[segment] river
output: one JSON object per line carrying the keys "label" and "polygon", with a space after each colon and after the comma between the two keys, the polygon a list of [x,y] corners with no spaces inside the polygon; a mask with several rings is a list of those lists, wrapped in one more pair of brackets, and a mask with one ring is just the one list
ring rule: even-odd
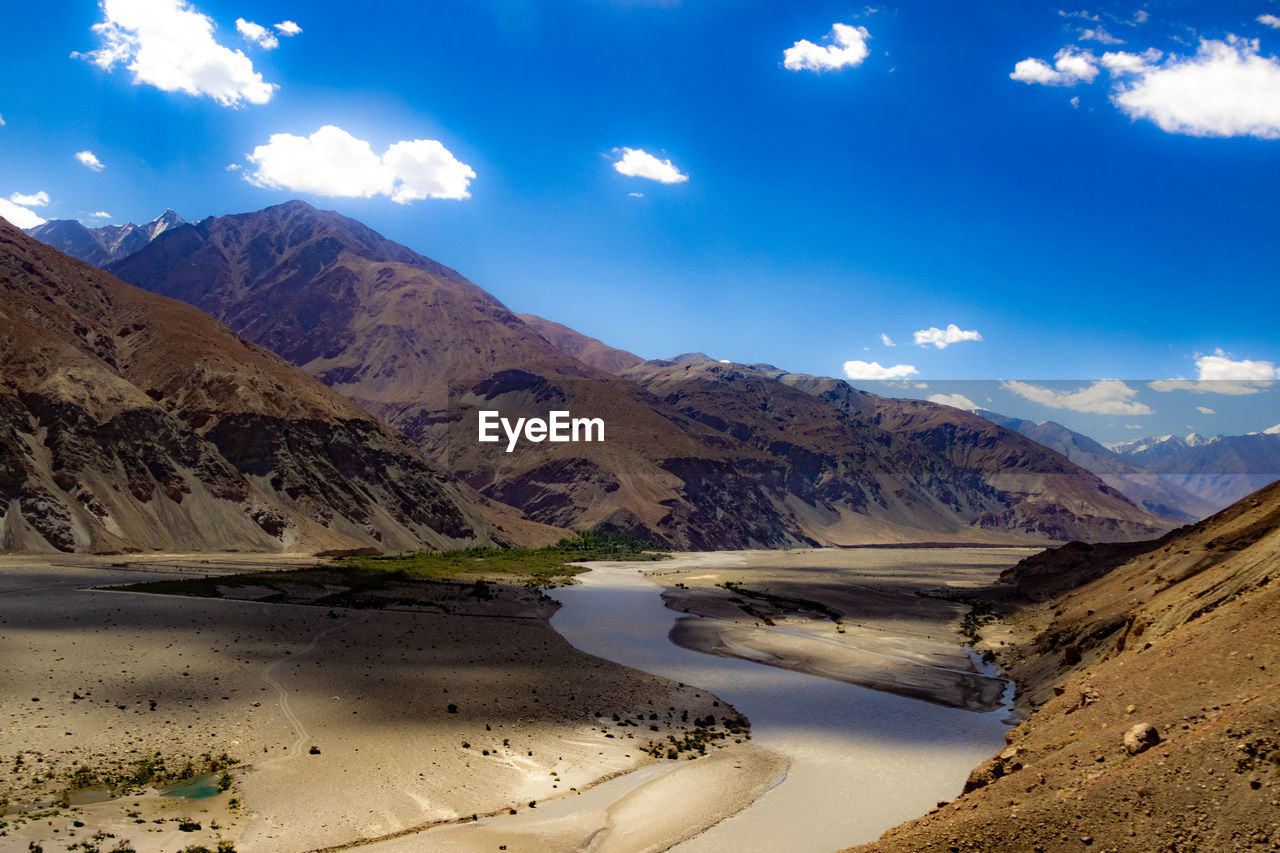
{"label": "river", "polygon": [[562,605],[550,624],[574,646],[593,655],[704,689],[729,702],[751,721],[753,743],[785,756],[791,763],[786,778],[744,810],[672,849],[681,853],[778,851],[826,853],[876,838],[888,828],[929,811],[939,801],[957,796],[969,771],[1003,746],[1008,711],[981,713],[955,709],[788,670],[686,650],[667,640],[678,614],[662,604],[661,588],[645,578],[635,563],[591,563],[592,571],[578,576],[579,583],[548,591]]}

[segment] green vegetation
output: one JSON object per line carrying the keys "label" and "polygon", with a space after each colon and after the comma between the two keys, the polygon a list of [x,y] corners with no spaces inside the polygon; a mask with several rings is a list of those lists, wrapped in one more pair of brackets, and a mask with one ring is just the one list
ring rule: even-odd
{"label": "green vegetation", "polygon": [[586,530],[552,545],[537,549],[472,548],[447,551],[371,557],[365,556],[344,557],[335,561],[335,565],[357,570],[395,572],[406,578],[423,579],[451,579],[479,575],[503,575],[523,578],[528,585],[543,587],[565,580],[584,570],[568,563],[598,560],[642,561],[664,559],[666,547],[622,534]]}
{"label": "green vegetation", "polygon": [[[114,589],[137,592],[219,598],[233,588],[256,589],[255,600],[331,607],[380,608],[395,605],[419,606],[434,596],[442,601],[435,604],[448,612],[452,606],[492,601],[497,597],[490,577],[516,582],[528,587],[545,588],[564,582],[584,570],[568,563],[593,560],[663,560],[664,546],[620,534],[587,531],[540,549],[476,548],[385,556],[347,556],[334,559],[331,564],[289,571],[269,571],[125,585]],[[407,584],[435,582],[435,592],[423,597],[421,588],[409,591]],[[319,589],[338,590],[318,597],[314,594]],[[329,616],[339,618],[338,613],[331,610]]]}

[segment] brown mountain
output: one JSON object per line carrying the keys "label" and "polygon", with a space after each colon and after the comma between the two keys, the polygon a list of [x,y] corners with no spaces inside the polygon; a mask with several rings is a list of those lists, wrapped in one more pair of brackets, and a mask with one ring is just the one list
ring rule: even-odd
{"label": "brown mountain", "polygon": [[635,354],[609,346],[599,340],[582,334],[562,324],[531,314],[516,315],[558,350],[590,366],[611,374],[620,375],[628,369],[642,364],[645,360]]}
{"label": "brown mountain", "polygon": [[906,537],[918,539],[920,529],[953,536],[1005,533],[1043,540],[1123,540],[1152,535],[1171,526],[1133,505],[1094,476],[1053,451],[968,413],[926,402],[890,399],[860,391],[839,380],[786,373],[767,365],[753,367],[720,363],[704,357],[679,363],[651,362],[624,372],[678,411],[777,460],[786,474],[786,490],[809,535],[831,545],[855,541],[873,531],[867,521],[877,521],[881,537],[888,533],[887,525],[902,528]]}
{"label": "brown mountain", "polygon": [[[402,432],[471,486],[541,522],[561,527],[600,527],[630,531],[688,548],[768,547],[875,540],[960,537],[1119,538],[1150,535],[1160,524],[1054,453],[1052,465],[1064,465],[1062,483],[1078,479],[1071,506],[1059,506],[1038,481],[1006,489],[960,470],[952,456],[923,446],[917,438],[892,436],[865,417],[835,423],[832,408],[756,370],[751,378],[800,407],[790,421],[757,412],[769,425],[752,437],[724,428],[748,402],[735,392],[739,386],[706,373],[708,400],[693,406],[668,383],[629,355],[564,327],[534,318],[529,323],[456,273],[339,215],[291,202],[254,213],[213,218],[166,233],[110,270],[141,287],[190,302],[294,363]],[[556,409],[605,420],[607,441],[597,444],[526,444],[518,452],[476,441],[479,409],[533,417]],[[682,356],[670,371],[695,370],[710,361],[703,355]],[[991,425],[990,442],[1027,440]],[[1034,466],[1043,460],[1028,449],[1018,460]],[[842,429],[829,451],[820,441]],[[813,431],[803,444],[790,435]]]}
{"label": "brown mountain", "polygon": [[191,306],[137,289],[55,250],[0,222],[0,531],[0,548],[17,551],[159,549],[309,550],[369,546],[395,550],[507,539],[485,520],[500,510],[476,505],[475,498],[360,409],[270,352],[251,344]]}
{"label": "brown mountain", "polygon": [[[994,646],[1020,686],[1019,704],[1032,713],[1007,736],[1009,748],[974,771],[961,798],[890,832],[866,851],[1087,849],[1141,851],[1274,850],[1280,759],[1280,572],[1280,484],[1273,484],[1207,519],[1143,546],[1064,547],[1028,560],[1008,573],[1010,583],[1038,594],[1055,571],[1066,575],[1056,588],[1070,590],[1012,616],[1013,642]],[[1142,739],[1127,734],[1154,729]]]}

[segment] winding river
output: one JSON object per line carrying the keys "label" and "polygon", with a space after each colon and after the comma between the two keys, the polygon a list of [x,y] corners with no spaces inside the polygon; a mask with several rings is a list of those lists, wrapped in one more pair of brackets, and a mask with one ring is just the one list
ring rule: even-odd
{"label": "winding river", "polygon": [[713,851],[787,851],[825,853],[877,838],[886,829],[931,810],[939,801],[957,796],[969,771],[1003,745],[1007,711],[979,713],[945,707],[788,670],[686,650],[667,640],[678,614],[663,605],[660,587],[645,579],[635,563],[591,563],[591,571],[578,576],[579,583],[548,591],[562,605],[550,624],[574,646],[587,653],[706,690],[729,702],[752,722],[753,743],[785,756],[791,763],[786,778],[744,810],[673,849],[682,853]]}

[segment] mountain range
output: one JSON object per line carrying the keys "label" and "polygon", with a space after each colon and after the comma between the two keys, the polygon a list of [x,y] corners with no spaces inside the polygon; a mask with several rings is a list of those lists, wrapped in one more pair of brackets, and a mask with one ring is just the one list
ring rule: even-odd
{"label": "mountain range", "polygon": [[[516,314],[462,275],[381,236],[354,220],[295,201],[254,212],[173,225],[93,276],[66,257],[8,238],[7,262],[25,271],[21,291],[28,300],[70,278],[96,293],[130,293],[113,276],[211,315],[198,340],[229,339],[255,357],[179,352],[148,355],[149,370],[167,369],[165,384],[139,368],[142,359],[95,347],[133,345],[110,306],[94,304],[42,322],[44,330],[136,389],[129,404],[162,411],[239,473],[254,494],[315,539],[310,521],[353,542],[394,550],[448,542],[533,541],[553,530],[596,528],[634,533],[680,548],[704,549],[913,541],[1006,541],[1125,540],[1161,534],[1175,523],[1140,506],[1059,452],[978,416],[926,402],[885,398],[855,390],[843,381],[789,373],[768,365],[725,364],[697,353],[649,362],[546,319]],[[590,444],[531,444],[514,453],[475,440],[478,410],[531,415],[557,409],[605,420],[608,440]],[[44,383],[47,404],[89,407],[60,428],[67,434],[98,435],[119,411],[98,412],[83,390]],[[42,458],[9,493],[70,506],[50,485],[56,460]],[[347,435],[341,466],[332,441],[315,436],[301,458],[293,440],[306,429]],[[430,496],[440,524],[420,523],[408,512],[415,495]],[[56,547],[105,547],[106,535],[45,538]],[[29,406],[14,429],[28,445],[44,426]],[[249,530],[241,547],[290,547],[293,543]],[[55,377],[71,356],[50,350],[38,370]],[[272,379],[209,370],[239,361],[237,372],[259,365]],[[253,393],[251,412],[237,411],[239,397],[266,383],[275,394]],[[199,480],[201,468],[169,462],[185,483]],[[388,471],[412,473],[413,487],[383,481]],[[150,319],[147,328],[166,341],[166,321]],[[293,389],[313,408],[293,412]],[[311,476],[303,491],[289,478]]]}
{"label": "mountain range", "polygon": [[537,535],[533,527],[461,486],[365,412],[269,351],[248,342],[192,306],[137,289],[28,237],[6,222],[0,222],[0,525],[0,547],[8,551],[227,550],[325,550],[367,547],[390,550],[504,543]]}
{"label": "mountain range", "polygon": [[50,220],[25,232],[31,236],[73,257],[96,266],[102,266],[140,250],[162,233],[186,223],[170,208],[152,221],[143,225],[127,224],[120,226],[111,225],[89,228],[76,220]]}
{"label": "mountain range", "polygon": [[1148,438],[1113,446],[1112,450],[1126,460],[1158,474],[1162,480],[1199,496],[1217,510],[1225,507],[1280,478],[1280,424],[1265,431],[1238,436],[1219,436],[1205,438],[1193,433],[1185,437],[1167,436]]}

